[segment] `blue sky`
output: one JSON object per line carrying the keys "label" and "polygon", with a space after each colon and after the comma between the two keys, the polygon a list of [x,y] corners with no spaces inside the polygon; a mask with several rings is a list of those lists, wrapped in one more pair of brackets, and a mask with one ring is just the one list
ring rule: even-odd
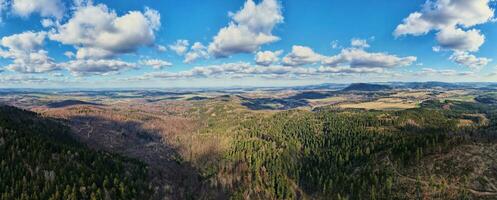
{"label": "blue sky", "polygon": [[52,0],[0,0],[0,87],[199,87],[222,86],[277,86],[311,84],[330,82],[344,83],[356,82],[411,81],[497,81],[497,26],[495,22],[495,12],[496,2],[491,0],[422,0],[404,1],[382,0],[354,0],[346,1],[324,0],[191,0],[179,1],[165,0],[121,1],[113,0],[97,1],[78,0],[74,1]]}

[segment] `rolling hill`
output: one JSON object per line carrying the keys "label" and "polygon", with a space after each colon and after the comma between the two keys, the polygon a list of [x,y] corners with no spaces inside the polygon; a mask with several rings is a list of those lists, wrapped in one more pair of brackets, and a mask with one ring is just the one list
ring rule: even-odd
{"label": "rolling hill", "polygon": [[376,91],[387,90],[392,89],[390,86],[377,84],[363,83],[354,83],[356,84],[352,84],[342,90],[343,91],[369,91],[367,92]]}
{"label": "rolling hill", "polygon": [[69,106],[80,105],[101,105],[95,103],[78,100],[62,100],[64,101],[54,102],[47,104],[47,107],[52,108],[60,108]]}
{"label": "rolling hill", "polygon": [[42,117],[35,113],[8,106],[0,106],[0,156],[0,199],[147,199],[150,192],[147,183],[147,168],[143,163],[113,154],[91,150],[76,141],[67,134],[69,128],[52,119]]}

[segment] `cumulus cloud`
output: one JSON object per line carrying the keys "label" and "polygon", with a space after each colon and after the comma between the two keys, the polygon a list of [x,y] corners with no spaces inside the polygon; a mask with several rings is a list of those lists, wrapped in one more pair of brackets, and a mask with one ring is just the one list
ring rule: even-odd
{"label": "cumulus cloud", "polygon": [[64,51],[64,55],[68,58],[70,58],[70,59],[75,57],[75,54],[74,53],[70,51],[66,51],[65,53]]}
{"label": "cumulus cloud", "polygon": [[470,27],[488,22],[494,17],[494,10],[489,5],[490,0],[435,0],[437,1],[427,0],[422,9],[423,10],[412,13],[406,18],[404,20],[402,24],[398,25],[394,33],[395,36],[410,35],[422,35],[434,30],[441,30],[447,28],[452,28],[462,26],[467,28]]}
{"label": "cumulus cloud", "polygon": [[41,23],[44,28],[47,28],[52,27],[56,25],[56,22],[52,21],[54,20],[48,19],[43,19],[42,18]]}
{"label": "cumulus cloud", "polygon": [[293,46],[292,51],[283,58],[282,61],[283,65],[290,66],[301,66],[320,63],[325,66],[332,67],[362,68],[390,68],[406,66],[410,65],[416,62],[417,58],[413,56],[402,57],[385,53],[370,53],[361,48],[357,48],[357,44],[356,47],[342,49],[339,54],[331,56],[325,56],[315,52],[311,48],[302,46]]}
{"label": "cumulus cloud", "polygon": [[75,60],[59,64],[64,68],[68,70],[74,75],[78,76],[97,75],[106,75],[120,71],[126,69],[131,69],[136,67],[136,64],[122,61],[118,60]]}
{"label": "cumulus cloud", "polygon": [[247,0],[241,10],[236,13],[231,13],[229,14],[232,20],[227,27],[222,28],[214,38],[208,47],[208,52],[216,57],[225,57],[239,53],[248,53],[255,52],[262,45],[280,40],[279,37],[273,35],[272,30],[277,24],[282,23],[284,19],[282,15],[281,6],[277,0],[264,0],[257,5],[253,0]]}
{"label": "cumulus cloud", "polygon": [[39,49],[43,46],[43,43],[46,37],[46,32],[36,32],[29,31],[22,33],[4,37],[1,40],[2,47],[3,46],[9,48],[10,50],[17,51],[31,51]]}
{"label": "cumulus cloud", "polygon": [[[443,50],[451,50],[455,52],[450,59],[460,64],[469,63],[468,67],[475,68],[474,62],[460,62],[463,60],[467,60],[468,56],[463,56],[467,59],[456,59],[462,57],[462,54],[456,52],[476,52],[485,43],[485,37],[478,29],[470,29],[471,27],[489,22],[494,19],[494,10],[490,5],[491,0],[427,0],[421,11],[414,12],[404,19],[402,24],[398,25],[394,32],[394,36],[412,35],[417,36],[426,34],[432,31],[437,31],[436,38],[438,45],[432,49],[437,52]],[[473,61],[478,60],[479,66],[487,61],[483,59],[472,58]]]}
{"label": "cumulus cloud", "polygon": [[193,68],[189,70],[177,72],[157,72],[149,73],[138,79],[148,79],[152,78],[165,79],[178,79],[201,78],[240,78],[244,77],[275,78],[303,78],[316,77],[314,78],[340,74],[344,75],[348,74],[367,73],[385,73],[384,69],[380,68],[351,68],[346,66],[340,67],[300,67],[273,65],[266,66],[256,65],[251,65],[250,63],[242,62],[235,63],[228,63],[217,65],[201,66]]}
{"label": "cumulus cloud", "polygon": [[209,56],[207,48],[202,44],[199,42],[195,42],[192,46],[189,52],[185,55],[184,62],[185,63],[191,63],[201,58],[208,58]]}
{"label": "cumulus cloud", "polygon": [[176,79],[197,77],[195,78],[211,77],[215,77],[221,75],[226,75],[230,73],[240,73],[245,70],[250,69],[251,65],[248,63],[238,62],[240,63],[231,63],[219,65],[206,66],[202,67],[195,67],[189,70],[177,72],[170,72],[150,73],[145,75],[146,77],[153,78]]}
{"label": "cumulus cloud", "polygon": [[28,52],[20,54],[16,54],[12,64],[6,66],[6,69],[22,73],[41,73],[56,70],[58,69],[58,67],[54,60],[47,55],[48,54],[45,50],[40,50],[36,52]]}
{"label": "cumulus cloud", "polygon": [[408,35],[408,34],[417,36],[426,34],[431,30],[434,28],[430,22],[422,19],[423,14],[422,14],[418,12],[413,12],[415,13],[411,13],[408,17],[404,19],[402,24],[398,25],[393,34],[397,37],[404,35]]}
{"label": "cumulus cloud", "polygon": [[19,16],[24,17],[29,17],[33,13],[39,13],[43,17],[53,17],[59,19],[63,18],[65,8],[61,0],[12,0],[12,9],[13,13]]}
{"label": "cumulus cloud", "polygon": [[162,45],[157,45],[156,48],[159,52],[163,52],[167,51],[167,47]]}
{"label": "cumulus cloud", "polygon": [[147,60],[142,60],[141,59],[140,64],[150,66],[155,69],[161,69],[163,68],[172,66],[172,63],[169,62],[164,60],[154,59],[149,59]]}
{"label": "cumulus cloud", "polygon": [[461,65],[466,66],[474,70],[479,70],[485,66],[490,62],[491,62],[491,59],[482,57],[480,58],[477,57],[466,52],[454,52],[449,59],[456,63],[457,63]]}
{"label": "cumulus cloud", "polygon": [[118,16],[115,11],[111,10],[104,4],[92,5],[92,3],[76,8],[72,17],[64,24],[58,25],[56,29],[49,34],[50,39],[60,42],[63,44],[76,46],[77,50],[76,54],[78,59],[94,59],[109,58],[119,54],[135,52],[139,47],[153,44],[155,39],[155,32],[160,28],[160,14],[156,11],[152,9],[146,8],[144,12],[135,11],[131,11],[122,16]]}
{"label": "cumulus cloud", "polygon": [[357,48],[369,48],[370,46],[367,42],[366,40],[362,39],[355,38],[351,40],[351,46]]}
{"label": "cumulus cloud", "polygon": [[373,53],[367,52],[361,49],[351,48],[343,49],[340,54],[334,56],[328,57],[322,63],[327,66],[334,66],[347,65],[353,68],[389,68],[406,66],[410,65],[418,59],[415,56],[401,57],[384,53]]}
{"label": "cumulus cloud", "polygon": [[175,52],[179,55],[184,55],[188,49],[189,45],[189,41],[187,40],[178,40],[173,44],[169,45],[169,48]]}
{"label": "cumulus cloud", "polygon": [[260,51],[256,53],[255,57],[255,61],[257,65],[268,66],[273,64],[279,62],[280,58],[278,57],[284,52],[281,50],[277,51]]}
{"label": "cumulus cloud", "polygon": [[481,34],[479,30],[473,29],[467,31],[457,28],[458,29],[450,28],[445,28],[440,31],[436,36],[436,38],[441,48],[446,49],[457,51],[478,51],[479,47],[483,44],[485,40],[485,36]]}
{"label": "cumulus cloud", "polygon": [[22,33],[4,37],[1,40],[0,45],[8,49],[6,50],[0,48],[0,57],[12,60],[12,63],[6,66],[6,69],[23,73],[39,73],[51,71],[58,69],[57,65],[52,58],[48,57],[48,52],[42,49],[44,41],[46,37],[46,32],[34,32],[28,31]]}
{"label": "cumulus cloud", "polygon": [[292,51],[288,54],[282,59],[283,64],[287,66],[300,66],[304,65],[317,63],[321,61],[326,57],[322,55],[317,53],[312,49],[309,47],[296,45],[292,47]]}
{"label": "cumulus cloud", "polygon": [[81,47],[83,48],[79,48],[76,53],[76,58],[79,59],[104,59],[111,58],[115,56],[115,53],[111,51],[104,49],[100,48],[88,47]]}

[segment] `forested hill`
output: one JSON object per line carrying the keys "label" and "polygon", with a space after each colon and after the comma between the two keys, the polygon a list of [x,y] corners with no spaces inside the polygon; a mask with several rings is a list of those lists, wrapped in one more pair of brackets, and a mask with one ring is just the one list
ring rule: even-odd
{"label": "forested hill", "polygon": [[377,91],[393,89],[390,86],[377,84],[361,83],[354,83],[356,84],[351,84],[351,85],[343,89],[343,91]]}
{"label": "forested hill", "polygon": [[146,183],[147,173],[146,166],[142,163],[112,154],[94,151],[72,139],[68,134],[68,128],[56,121],[39,116],[35,113],[8,106],[0,106],[0,199],[4,200],[21,199],[116,199],[147,199],[148,187]]}
{"label": "forested hill", "polygon": [[[488,166],[495,166],[496,149],[495,138],[496,111],[494,107],[476,103],[428,101],[420,108],[398,111],[373,111],[349,110],[339,111],[324,107],[313,112],[297,110],[281,112],[263,119],[255,119],[241,125],[235,141],[228,155],[234,164],[224,166],[223,173],[234,175],[232,185],[239,186],[234,197],[249,199],[443,199],[496,199],[497,192],[492,185],[496,182],[495,170]],[[481,161],[470,161],[481,158]]]}

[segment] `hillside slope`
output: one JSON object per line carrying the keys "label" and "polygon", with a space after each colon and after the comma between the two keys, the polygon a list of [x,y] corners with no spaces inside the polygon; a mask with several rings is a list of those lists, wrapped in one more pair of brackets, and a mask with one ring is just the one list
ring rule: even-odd
{"label": "hillside slope", "polygon": [[82,145],[74,140],[67,134],[68,128],[53,120],[39,116],[35,113],[8,106],[0,106],[0,156],[0,199],[124,199],[147,199],[149,192],[146,180],[147,176],[146,166],[140,162],[122,157],[117,155],[89,150],[86,146]]}
{"label": "hillside slope", "polygon": [[213,179],[225,188],[230,188],[231,197],[235,199],[495,199],[497,195],[497,175],[495,171],[497,156],[495,133],[497,121],[496,107],[475,103],[427,101],[420,108],[397,111],[389,111],[337,110],[332,107],[323,107],[312,112],[304,110],[293,110],[255,115],[234,112],[221,105],[207,111],[208,124],[202,132],[211,133],[221,132],[231,126],[236,128],[228,128],[230,144],[219,165],[212,168],[218,169]]}
{"label": "hillside slope", "polygon": [[392,89],[390,86],[377,84],[361,83],[354,83],[356,84],[351,84],[351,85],[343,89],[343,91],[369,91],[367,92],[376,91],[387,90]]}

